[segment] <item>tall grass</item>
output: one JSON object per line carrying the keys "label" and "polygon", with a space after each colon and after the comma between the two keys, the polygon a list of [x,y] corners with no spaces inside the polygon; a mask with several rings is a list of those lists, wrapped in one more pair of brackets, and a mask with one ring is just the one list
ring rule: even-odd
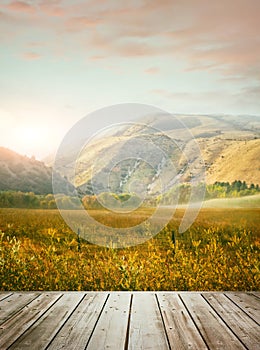
{"label": "tall grass", "polygon": [[[206,209],[202,210],[197,220],[188,231],[181,235],[177,233],[177,228],[183,213],[180,209],[170,223],[154,238],[139,246],[115,250],[116,249],[100,247],[78,239],[77,235],[68,228],[56,210],[0,209],[0,290],[165,290],[259,290],[259,252],[260,248],[259,229],[259,210],[214,210]],[[172,240],[173,231],[175,235],[175,245]],[[103,215],[100,211],[95,215]]]}

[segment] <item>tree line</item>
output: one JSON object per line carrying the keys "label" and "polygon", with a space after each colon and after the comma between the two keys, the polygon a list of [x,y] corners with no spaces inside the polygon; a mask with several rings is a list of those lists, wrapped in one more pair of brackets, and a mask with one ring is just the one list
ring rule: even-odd
{"label": "tree line", "polygon": [[206,199],[217,198],[234,197],[238,197],[252,195],[256,194],[260,192],[259,185],[257,184],[251,183],[250,185],[245,182],[245,181],[236,180],[231,183],[227,182],[215,182],[215,183],[211,185],[207,185],[206,192]]}
{"label": "tree line", "polygon": [[78,201],[76,197],[67,196],[62,194],[56,196],[56,201],[53,194],[41,195],[36,194],[33,192],[9,191],[0,191],[0,207],[5,208],[17,208],[40,209],[57,209],[57,202],[59,207],[63,209],[78,209]]}
{"label": "tree line", "polygon": [[[56,196],[56,201],[53,194],[41,195],[36,194],[33,192],[9,191],[0,191],[0,208],[18,208],[41,209],[56,209],[58,204],[59,208],[66,209],[79,209],[80,207],[78,198],[61,194]],[[260,189],[258,184],[248,184],[244,181],[236,180],[232,183],[226,182],[217,182],[206,186],[205,199],[224,198],[231,198],[252,195],[259,193]],[[99,209],[103,208],[101,202],[109,203],[114,207],[118,200],[118,206],[124,206],[124,202],[128,202],[128,206],[130,199],[132,206],[137,206],[142,200],[134,194],[129,194],[125,193],[120,195],[112,193],[101,194],[102,201],[98,200],[97,196],[93,195],[86,195],[80,200],[85,208]],[[174,199],[175,197],[179,204],[188,203],[190,199],[191,189],[190,184],[185,183],[174,187],[165,194],[158,196],[157,201],[165,205],[172,204],[173,197]],[[195,198],[197,190],[198,198],[201,198],[201,192],[204,188],[202,184],[198,184],[195,192]],[[149,206],[156,206],[156,200],[149,199],[145,202]]]}

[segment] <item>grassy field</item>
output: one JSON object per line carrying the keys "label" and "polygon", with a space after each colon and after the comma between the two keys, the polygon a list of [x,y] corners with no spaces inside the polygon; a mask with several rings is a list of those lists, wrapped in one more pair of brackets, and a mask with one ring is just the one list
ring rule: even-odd
{"label": "grassy field", "polygon": [[[259,290],[260,283],[259,264],[260,237],[259,233],[260,221],[260,209],[217,209],[203,208],[191,228],[183,234],[178,234],[177,229],[184,211],[179,209],[169,224],[154,238],[139,246],[121,249],[116,249],[100,247],[78,239],[77,235],[70,230],[64,222],[57,210],[0,209],[0,290],[166,290]],[[92,214],[102,217],[102,211],[97,211]],[[175,245],[172,241],[172,232],[175,232]]]}
{"label": "grassy field", "polygon": [[256,194],[256,195],[240,197],[236,198],[219,198],[208,200],[203,203],[203,207],[206,208],[260,208],[260,194]]}

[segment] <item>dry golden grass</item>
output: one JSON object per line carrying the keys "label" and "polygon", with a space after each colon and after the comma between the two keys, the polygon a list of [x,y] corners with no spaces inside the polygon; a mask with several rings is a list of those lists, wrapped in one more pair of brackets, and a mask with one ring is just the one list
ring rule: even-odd
{"label": "dry golden grass", "polygon": [[[0,290],[7,290],[259,290],[260,285],[259,264],[260,238],[259,240],[260,214],[260,209],[240,210],[204,209],[190,229],[183,234],[177,234],[177,228],[183,214],[183,210],[178,210],[172,221],[157,236],[143,244],[135,247],[120,249],[103,248],[78,239],[77,235],[68,228],[56,210],[0,209],[0,228],[2,232],[0,248]],[[175,244],[171,241],[173,231],[175,234]]]}
{"label": "dry golden grass", "polygon": [[260,165],[259,161],[260,147],[260,139],[246,140],[241,140],[240,138],[231,140],[226,138],[226,136],[220,136],[215,138],[200,140],[199,142],[204,160],[206,165],[207,174],[206,183],[213,183],[217,181],[228,182],[232,182],[236,180],[241,179],[249,184],[254,183],[259,183],[260,175]]}

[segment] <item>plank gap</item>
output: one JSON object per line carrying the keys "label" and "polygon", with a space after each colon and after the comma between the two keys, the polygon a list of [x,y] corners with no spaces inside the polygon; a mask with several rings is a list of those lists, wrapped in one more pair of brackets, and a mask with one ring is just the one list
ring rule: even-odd
{"label": "plank gap", "polygon": [[[243,307],[237,302],[227,294],[225,293],[223,293],[225,297],[226,297],[231,301],[241,310],[251,319],[259,326],[260,324],[254,317],[254,315],[251,315],[250,312],[247,312],[244,307]],[[255,295],[250,294],[253,296]],[[256,298],[258,298],[257,296]]]}
{"label": "plank gap", "polygon": [[247,350],[250,350],[244,342],[240,339],[236,333],[228,323],[222,315],[220,311],[219,313],[218,311],[209,301],[203,294],[201,294],[203,298],[214,311],[226,326],[233,334],[239,341]]}
{"label": "plank gap", "polygon": [[[20,338],[22,338],[25,333],[37,323],[39,319],[45,315],[58,301],[63,295],[62,293],[61,295],[59,295],[57,299],[52,303],[49,306],[39,317],[35,319],[29,327],[15,339],[14,340],[8,347],[8,349],[12,347]],[[39,296],[33,300],[32,301],[32,302],[38,298]]]}
{"label": "plank gap", "polygon": [[213,308],[207,303],[200,293],[194,293],[192,292],[188,294],[181,293],[181,296],[194,318],[194,320],[204,337],[209,348],[212,349],[220,350],[224,349],[227,344],[229,345],[229,349],[236,350],[241,349],[239,350],[245,349],[245,347],[230,330],[227,326],[225,322],[220,318]]}
{"label": "plank gap", "polygon": [[165,322],[163,317],[162,312],[158,298],[157,294],[155,294],[155,297],[158,307],[160,313],[163,326],[166,337],[168,344],[170,350],[171,350],[171,346],[170,342],[166,328]]}
{"label": "plank gap", "polygon": [[108,294],[102,307],[97,318],[97,319],[91,332],[85,348],[86,350],[88,346],[95,330],[99,320],[103,312],[108,300],[110,296],[110,294]]}
{"label": "plank gap", "polygon": [[260,292],[254,291],[252,292],[250,292],[249,295],[252,295],[259,299],[260,299]]}
{"label": "plank gap", "polygon": [[2,301],[13,295],[13,293],[8,293],[10,294],[7,293],[5,294],[1,294],[0,297],[0,301]]}
{"label": "plank gap", "polygon": [[74,312],[78,307],[83,300],[85,296],[85,295],[84,293],[82,297],[79,301],[75,306],[74,308],[66,319],[60,326],[57,331],[54,335],[52,339],[51,339],[49,343],[46,347],[45,350],[47,350],[48,349],[55,338],[60,331],[68,321]]}
{"label": "plank gap", "polygon": [[130,303],[129,310],[128,321],[126,335],[124,350],[127,350],[128,348],[129,341],[130,327],[131,319],[132,305],[133,299],[133,295],[131,292]]}
{"label": "plank gap", "polygon": [[208,350],[211,350],[205,338],[200,330],[191,313],[184,301],[181,295],[179,293],[178,296],[182,302],[191,319],[197,330],[204,342]]}
{"label": "plank gap", "polygon": [[[9,297],[2,300],[3,303],[7,302],[10,307],[8,312],[5,308],[4,310],[3,308],[4,314],[0,315],[0,325],[1,325],[9,319],[20,312],[23,308],[27,306],[33,301],[39,297],[40,293],[28,293],[24,294],[28,297],[27,299],[23,297],[25,295],[22,293],[14,293],[9,296]],[[16,302],[18,302],[18,306],[17,309],[14,309],[15,303]],[[4,306],[5,305],[0,305],[0,311]],[[9,300],[13,295],[14,300]],[[26,299],[25,300],[25,301],[22,300]]]}
{"label": "plank gap", "polygon": [[[60,295],[60,293],[51,294],[47,292],[45,293],[41,293],[39,296],[13,316],[1,325],[0,330],[0,348],[7,348],[14,343],[13,334],[16,334],[17,339],[31,327],[50,307],[52,307]],[[49,296],[50,300],[48,301]]]}

